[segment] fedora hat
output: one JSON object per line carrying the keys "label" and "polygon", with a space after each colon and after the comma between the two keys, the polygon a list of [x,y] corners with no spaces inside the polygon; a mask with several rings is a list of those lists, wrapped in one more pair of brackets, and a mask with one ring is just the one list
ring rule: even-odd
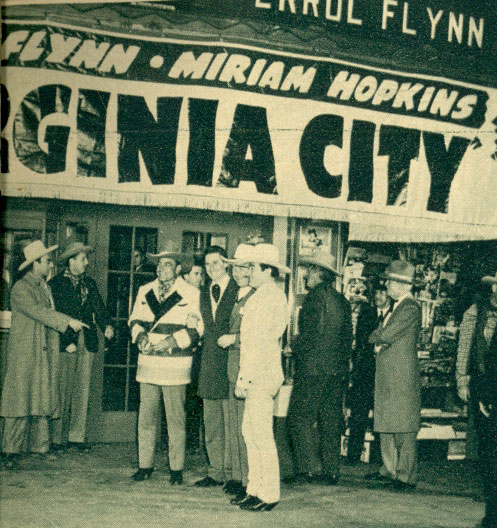
{"label": "fedora hat", "polygon": [[315,265],[328,270],[336,274],[340,274],[337,269],[335,256],[318,251],[311,255],[305,256],[301,256],[299,260],[299,264],[304,264]]}
{"label": "fedora hat", "polygon": [[35,261],[47,254],[52,252],[58,248],[58,245],[54,245],[48,248],[47,249],[41,240],[35,240],[29,244],[23,249],[25,260],[19,267],[19,271],[24,269]]}
{"label": "fedora hat", "polygon": [[237,247],[234,255],[232,259],[225,258],[221,256],[222,260],[230,264],[238,264],[242,262],[246,263],[253,253],[254,245],[252,244],[240,243]]}
{"label": "fedora hat", "polygon": [[249,251],[250,253],[245,258],[237,260],[237,264],[242,264],[255,263],[268,265],[277,268],[280,272],[287,273],[291,272],[290,268],[279,262],[279,253],[278,249],[275,245],[266,243],[261,243],[256,245]]}
{"label": "fedora hat", "polygon": [[415,266],[411,263],[407,261],[399,260],[394,260],[387,268],[382,276],[383,279],[404,283],[420,286],[423,282],[414,278],[415,272]]}
{"label": "fedora hat", "polygon": [[481,282],[489,284],[497,284],[497,271],[496,274],[493,276],[485,275],[487,276],[482,277]]}
{"label": "fedora hat", "polygon": [[87,254],[94,251],[93,247],[88,246],[81,242],[73,242],[66,247],[59,257],[59,262],[63,263],[72,257],[81,253],[85,253]]}
{"label": "fedora hat", "polygon": [[156,266],[161,258],[169,258],[175,260],[178,264],[183,262],[188,256],[184,253],[181,250],[178,243],[170,240],[166,240],[165,244],[159,253],[155,254],[149,253],[147,251],[147,256]]}

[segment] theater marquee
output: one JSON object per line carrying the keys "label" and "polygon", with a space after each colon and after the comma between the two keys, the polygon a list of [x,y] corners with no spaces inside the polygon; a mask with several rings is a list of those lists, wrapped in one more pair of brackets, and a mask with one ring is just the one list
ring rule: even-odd
{"label": "theater marquee", "polygon": [[426,241],[440,239],[442,233],[455,238],[497,238],[497,90],[450,80],[370,67],[329,58],[287,53],[229,43],[183,41],[89,30],[58,23],[13,21],[4,24],[2,95],[2,193],[11,196],[51,197],[121,204],[210,208],[217,210],[349,221],[379,226],[414,227],[425,234]]}

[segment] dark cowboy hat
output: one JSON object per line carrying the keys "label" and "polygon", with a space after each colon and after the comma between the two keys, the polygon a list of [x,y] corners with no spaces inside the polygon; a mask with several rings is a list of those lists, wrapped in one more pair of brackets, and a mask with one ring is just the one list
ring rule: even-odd
{"label": "dark cowboy hat", "polygon": [[86,245],[81,242],[73,242],[66,247],[59,257],[59,262],[63,263],[72,257],[81,253],[85,253],[87,254],[92,252],[95,250],[91,247]]}

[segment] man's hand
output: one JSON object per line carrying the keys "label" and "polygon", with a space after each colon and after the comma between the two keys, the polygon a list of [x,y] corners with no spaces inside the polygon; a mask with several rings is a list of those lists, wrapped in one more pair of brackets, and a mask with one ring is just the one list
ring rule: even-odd
{"label": "man's hand", "polygon": [[234,344],[236,340],[236,335],[234,334],[225,334],[218,339],[217,344],[222,348],[226,348]]}
{"label": "man's hand", "polygon": [[147,353],[147,348],[149,343],[148,336],[145,332],[142,332],[137,338],[136,343],[138,348],[141,353]]}
{"label": "man's hand", "polygon": [[114,329],[111,325],[107,325],[105,329],[104,335],[107,340],[112,340],[114,336]]}
{"label": "man's hand", "polygon": [[238,398],[245,399],[247,395],[247,389],[237,383],[235,387],[235,396]]}
{"label": "man's hand", "polygon": [[199,318],[196,314],[190,313],[189,313],[187,317],[186,324],[187,328],[192,329],[197,329],[199,320]]}
{"label": "man's hand", "polygon": [[491,404],[487,406],[481,402],[479,402],[479,408],[481,413],[487,418],[489,419],[492,408]]}
{"label": "man's hand", "polygon": [[176,343],[173,337],[167,336],[156,344],[151,346],[152,352],[156,355],[164,355],[165,352],[171,355],[175,347]]}
{"label": "man's hand", "polygon": [[74,319],[70,319],[68,324],[75,332],[79,332],[80,331],[84,328],[89,328],[89,326],[81,321]]}
{"label": "man's hand", "polygon": [[77,348],[75,344],[73,342],[66,347],[65,351],[69,353],[75,353],[77,350]]}
{"label": "man's hand", "polygon": [[469,398],[469,389],[467,385],[461,385],[459,386],[458,386],[457,390],[459,398],[464,402],[468,402]]}

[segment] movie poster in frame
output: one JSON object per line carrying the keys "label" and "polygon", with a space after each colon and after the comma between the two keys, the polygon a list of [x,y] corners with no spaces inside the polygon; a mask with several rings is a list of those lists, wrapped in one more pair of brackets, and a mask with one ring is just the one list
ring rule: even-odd
{"label": "movie poster in frame", "polygon": [[314,225],[300,226],[299,247],[299,256],[305,256],[312,255],[318,252],[322,252],[329,255],[331,252],[332,229],[328,227]]}

